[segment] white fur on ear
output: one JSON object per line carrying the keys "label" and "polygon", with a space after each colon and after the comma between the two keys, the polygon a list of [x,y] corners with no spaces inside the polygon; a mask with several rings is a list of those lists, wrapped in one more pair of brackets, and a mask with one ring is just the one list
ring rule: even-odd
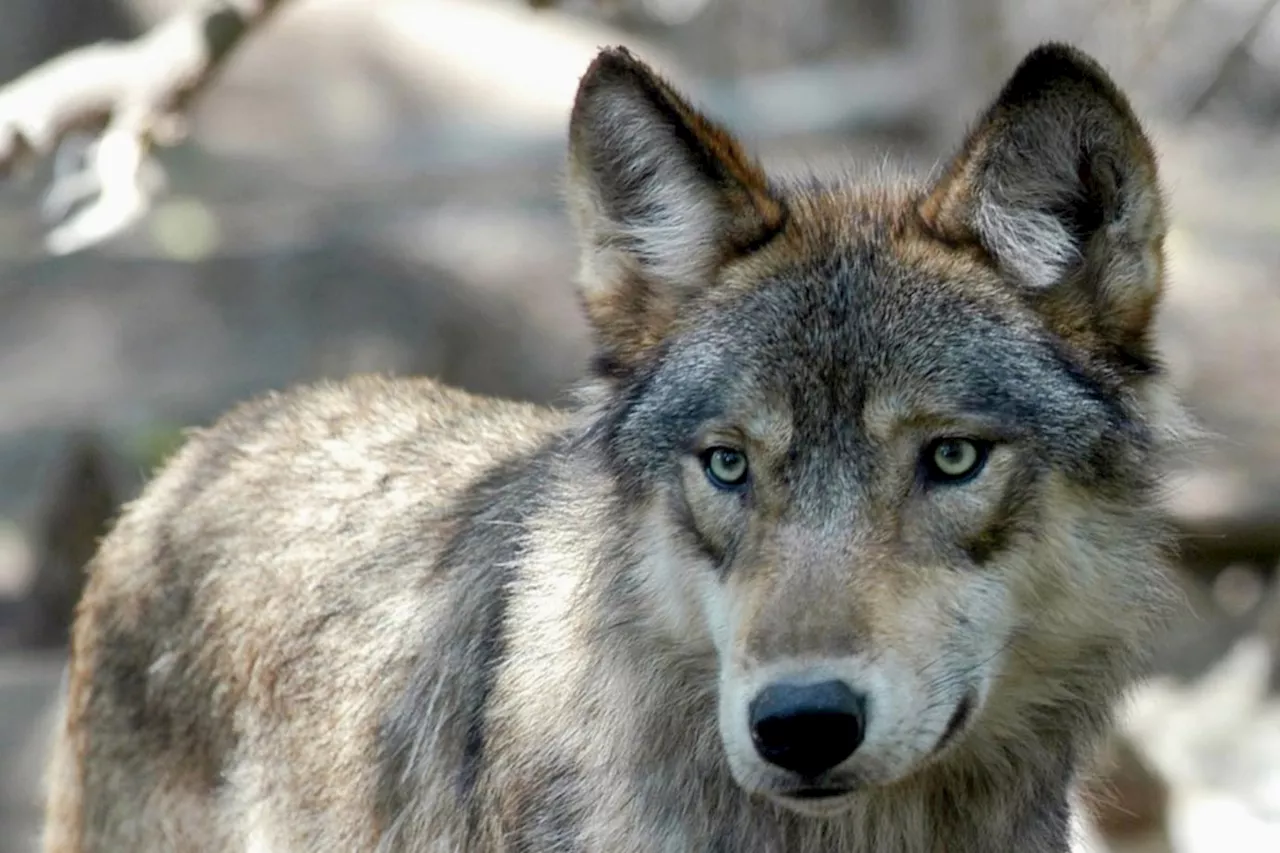
{"label": "white fur on ear", "polygon": [[719,241],[724,232],[727,213],[707,175],[702,174],[667,119],[646,102],[641,93],[622,90],[601,95],[608,99],[601,110],[604,120],[596,130],[594,158],[605,163],[612,174],[597,175],[588,185],[578,185],[575,192],[585,196],[586,210],[579,210],[579,224],[596,248],[593,275],[588,277],[601,285],[621,272],[616,266],[635,265],[643,274],[677,285],[695,285],[704,279],[719,254]]}
{"label": "white fur on ear", "polygon": [[978,203],[973,227],[983,236],[990,251],[997,257],[1027,286],[1034,289],[1044,289],[1061,280],[1082,258],[1080,247],[1059,218],[1035,208],[1009,206],[985,200]]}

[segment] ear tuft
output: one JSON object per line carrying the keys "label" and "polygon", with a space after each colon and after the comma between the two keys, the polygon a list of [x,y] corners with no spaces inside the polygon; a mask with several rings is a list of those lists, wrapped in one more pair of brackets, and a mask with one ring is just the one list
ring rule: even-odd
{"label": "ear tuft", "polygon": [[678,309],[712,283],[718,268],[733,257],[751,250],[780,229],[786,215],[761,168],[725,129],[693,108],[670,84],[624,48],[609,48],[600,52],[581,80],[570,119],[569,197],[582,248],[580,290],[605,360],[616,366],[633,363],[662,337]]}
{"label": "ear tuft", "polygon": [[958,155],[918,207],[926,226],[947,243],[980,246],[1007,278],[1046,309],[1050,322],[1065,333],[1092,338],[1094,347],[1110,347],[1120,359],[1140,363],[1149,355],[1149,327],[1162,284],[1164,217],[1154,153],[1126,98],[1098,63],[1070,46],[1048,43],[1028,53],[988,110],[981,116]]}

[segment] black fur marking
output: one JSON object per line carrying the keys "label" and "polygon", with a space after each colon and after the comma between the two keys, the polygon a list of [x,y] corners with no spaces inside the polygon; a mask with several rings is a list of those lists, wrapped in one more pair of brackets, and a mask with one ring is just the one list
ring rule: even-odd
{"label": "black fur marking", "polygon": [[1021,107],[1040,100],[1048,93],[1065,84],[1086,87],[1093,93],[1115,103],[1116,95],[1102,68],[1094,60],[1065,44],[1047,43],[1031,51],[1018,66],[998,97],[997,104],[1006,107]]}
{"label": "black fur marking", "polygon": [[1114,168],[1104,155],[1093,156],[1083,148],[1078,154],[1077,172],[1081,191],[1063,196],[1059,204],[1050,206],[1047,212],[1063,224],[1076,247],[1084,247],[1114,214],[1115,197],[1119,178]]}
{"label": "black fur marking", "polygon": [[542,503],[542,494],[553,463],[565,439],[554,438],[536,452],[501,463],[469,488],[453,512],[454,528],[432,574],[450,576],[449,585],[441,591],[454,594],[446,624],[437,626],[439,642],[424,649],[404,693],[389,712],[378,735],[381,760],[378,807],[385,825],[391,824],[413,796],[414,774],[425,769],[411,765],[412,756],[421,752],[420,741],[431,736],[439,720],[421,718],[437,691],[451,705],[434,707],[435,714],[465,718],[465,738],[454,761],[431,768],[433,772],[456,774],[459,808],[469,808],[468,821],[474,832],[482,816],[481,798],[473,796],[487,760],[487,717],[491,694],[506,653],[506,620],[510,589],[522,553],[529,520]]}
{"label": "black fur marking", "polygon": [[1152,377],[1163,374],[1163,367],[1149,349],[1145,342],[1141,343],[1140,348],[1129,346],[1116,346],[1109,355],[1112,362],[1129,378]]}
{"label": "black fur marking", "polygon": [[689,502],[683,493],[675,506],[676,520],[679,527],[688,533],[688,540],[710,560],[723,570],[726,565],[726,550],[711,538],[705,535],[699,527]]}
{"label": "black fur marking", "polygon": [[770,227],[750,236],[735,246],[737,254],[741,257],[745,257],[763,250],[784,232],[791,217],[791,213],[780,194],[776,192],[772,194],[777,202],[781,213],[776,227]]}
{"label": "black fur marking", "polygon": [[[480,669],[476,676],[476,692],[473,705],[468,708],[466,731],[458,782],[459,799],[466,803],[477,785],[485,758],[486,736],[486,713],[495,678],[505,652],[505,617],[509,596],[507,585],[508,572],[502,570],[500,579],[496,578],[489,602],[480,615],[480,633],[478,637]],[[514,556],[517,549],[513,547],[509,552]]]}
{"label": "black fur marking", "polygon": [[589,373],[600,378],[615,381],[622,381],[631,375],[632,368],[620,359],[617,354],[608,349],[604,349],[593,353],[589,363]]}
{"label": "black fur marking", "polygon": [[1031,529],[1037,509],[1031,500],[1035,492],[1035,485],[1041,473],[1038,468],[1028,466],[1014,474],[993,514],[993,520],[984,530],[964,544],[966,554],[976,565],[982,566],[1010,546],[1018,535]]}

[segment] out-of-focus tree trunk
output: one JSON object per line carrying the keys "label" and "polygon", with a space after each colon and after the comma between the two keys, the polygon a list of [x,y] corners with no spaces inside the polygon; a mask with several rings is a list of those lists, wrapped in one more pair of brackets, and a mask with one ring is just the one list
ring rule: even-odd
{"label": "out-of-focus tree trunk", "polygon": [[70,625],[85,582],[85,571],[119,506],[104,446],[95,434],[87,433],[74,438],[57,464],[50,480],[51,487],[38,522],[34,575],[21,612],[19,643],[27,647],[57,647],[67,642]]}

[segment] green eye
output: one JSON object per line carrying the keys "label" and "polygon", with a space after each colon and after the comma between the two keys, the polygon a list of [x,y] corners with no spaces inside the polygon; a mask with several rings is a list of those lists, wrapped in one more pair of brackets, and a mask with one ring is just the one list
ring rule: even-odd
{"label": "green eye", "polygon": [[732,489],[742,486],[747,480],[749,468],[745,454],[734,449],[723,447],[714,447],[704,453],[702,458],[707,478],[717,487],[723,489]]}
{"label": "green eye", "polygon": [[991,443],[962,438],[945,438],[932,443],[927,447],[923,461],[926,473],[930,480],[942,483],[956,483],[965,481],[977,475],[986,463]]}

